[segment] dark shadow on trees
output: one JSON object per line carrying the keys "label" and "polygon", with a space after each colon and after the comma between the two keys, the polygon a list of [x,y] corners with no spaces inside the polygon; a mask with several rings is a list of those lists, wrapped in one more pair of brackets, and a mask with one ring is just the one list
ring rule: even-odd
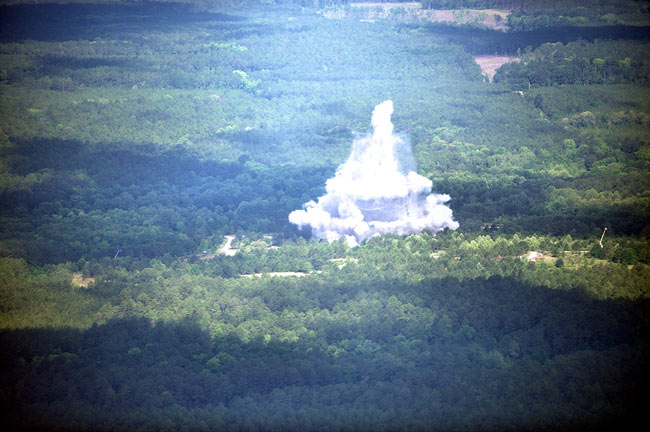
{"label": "dark shadow on trees", "polygon": [[603,200],[598,206],[579,206],[563,208],[550,212],[547,207],[552,198],[548,192],[553,188],[573,188],[580,192],[598,183],[606,191],[606,182],[612,182],[617,180],[602,175],[602,181],[595,183],[596,174],[587,173],[581,177],[574,179],[551,178],[543,176],[531,176],[527,173],[522,174],[531,177],[522,182],[505,186],[491,186],[482,180],[472,181],[441,181],[434,184],[433,190],[447,192],[453,199],[450,203],[455,219],[460,221],[461,229],[471,231],[482,229],[497,219],[502,220],[501,224],[493,224],[506,233],[545,233],[553,235],[564,235],[569,234],[582,236],[589,235],[606,225],[615,228],[617,233],[628,235],[639,235],[650,222],[650,218],[646,208],[637,204],[629,204],[623,205]]}
{"label": "dark shadow on trees", "polygon": [[29,40],[58,41],[85,39],[109,38],[119,32],[126,34],[132,31],[134,25],[145,26],[151,30],[164,31],[200,22],[215,22],[218,29],[239,28],[246,19],[240,16],[221,13],[196,12],[187,4],[150,2],[138,5],[100,4],[49,4],[0,6],[0,41],[4,42]]}
{"label": "dark shadow on trees", "polygon": [[[609,26],[578,26],[550,27],[533,31],[519,32],[504,32],[443,24],[428,24],[423,27],[433,34],[447,39],[451,42],[461,45],[470,53],[476,55],[515,55],[519,48],[522,52],[529,46],[534,49],[545,43],[550,43],[560,42],[564,44],[580,39],[591,41],[597,39],[630,40],[646,41],[650,40],[650,27],[628,26],[621,25]],[[415,25],[405,25],[410,28]]]}
{"label": "dark shadow on trees", "polygon": [[[210,428],[312,429],[342,425],[351,429],[475,429],[567,429],[619,427],[636,414],[646,394],[649,326],[648,302],[600,301],[578,291],[561,291],[523,285],[514,279],[495,277],[485,280],[460,281],[453,279],[430,280],[411,287],[396,280],[376,284],[377,292],[390,292],[419,306],[435,310],[438,317],[430,328],[406,316],[356,321],[328,321],[316,327],[316,336],[293,343],[257,339],[245,341],[233,335],[213,338],[191,320],[164,322],[141,318],[116,320],[84,330],[27,329],[1,332],[0,400],[11,428],[120,429],[175,427]],[[368,287],[350,288],[343,284],[333,289],[352,297]],[[329,346],[341,347],[336,354]]]}
{"label": "dark shadow on trees", "polygon": [[[26,187],[7,190],[0,194],[0,215],[13,221],[4,228],[3,236],[14,241],[12,249],[21,248],[19,255],[35,262],[77,261],[82,256],[98,258],[115,254],[115,250],[122,249],[124,255],[158,257],[170,252],[175,256],[195,250],[202,237],[245,229],[258,232],[280,233],[288,237],[297,232],[286,216],[306,201],[321,194],[326,178],[332,175],[333,169],[287,166],[258,170],[243,157],[236,161],[206,160],[176,149],[167,150],[151,145],[105,144],[94,146],[82,142],[50,139],[37,139],[16,142],[11,147],[5,147],[0,155],[6,163],[10,173],[36,179]],[[97,238],[106,240],[104,246],[98,245]],[[156,232],[151,233],[151,225],[159,227]],[[80,211],[95,218],[79,215]]]}

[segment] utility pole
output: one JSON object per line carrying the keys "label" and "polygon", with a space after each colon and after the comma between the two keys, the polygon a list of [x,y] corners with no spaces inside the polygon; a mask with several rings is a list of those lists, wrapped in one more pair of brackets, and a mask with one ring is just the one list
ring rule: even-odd
{"label": "utility pole", "polygon": [[601,248],[603,248],[604,247],[602,242],[605,234],[607,230],[607,227],[604,227],[604,229],[599,242]]}

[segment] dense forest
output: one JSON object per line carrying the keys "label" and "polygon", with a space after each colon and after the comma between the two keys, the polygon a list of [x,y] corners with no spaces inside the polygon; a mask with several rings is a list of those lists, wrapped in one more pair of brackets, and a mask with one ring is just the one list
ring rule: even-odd
{"label": "dense forest", "polygon": [[[585,1],[424,1],[424,9],[500,8],[509,10],[507,32],[476,26],[325,15],[323,11],[348,6],[346,2],[79,2],[35,5],[16,0],[0,5],[0,424],[10,430],[560,430],[622,428],[641,417],[647,389],[650,348],[650,83],[648,1],[601,1],[587,9]],[[324,194],[326,183],[348,156],[353,140],[369,131],[373,106],[392,99],[394,128],[411,146],[418,173],[432,181],[434,192],[448,194],[458,230],[372,237],[351,248],[345,241],[321,242],[289,222],[288,214]],[[511,56],[491,79],[484,75],[476,59],[486,56]]]}

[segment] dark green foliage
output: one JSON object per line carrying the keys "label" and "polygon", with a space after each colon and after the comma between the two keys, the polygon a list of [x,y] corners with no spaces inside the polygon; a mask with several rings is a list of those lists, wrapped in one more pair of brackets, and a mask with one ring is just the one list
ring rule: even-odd
{"label": "dark green foliage", "polygon": [[122,255],[155,257],[168,253],[176,256],[195,252],[203,239],[241,230],[282,233],[291,236],[296,232],[288,223],[286,215],[310,197],[319,194],[330,170],[287,167],[282,169],[258,171],[251,163],[202,161],[174,152],[160,153],[153,147],[136,152],[125,150],[97,151],[80,143],[60,140],[34,140],[18,143],[5,151],[2,157],[11,165],[11,175],[26,176],[37,172],[45,178],[24,190],[4,191],[0,205],[7,221],[2,232],[6,241],[5,254],[19,253],[36,262],[57,262],[113,256],[118,249],[122,249]]}
{"label": "dark green foliage", "polygon": [[[509,19],[535,31],[505,33],[462,27],[327,19],[308,8],[346,2],[292,2],[285,10],[273,5],[208,13],[214,3],[107,5],[34,5],[0,8],[0,328],[0,421],[11,430],[256,430],[496,430],[621,429],[638,414],[647,392],[650,231],[647,28],[622,26],[635,20],[625,14],[643,2],[600,2],[588,15],[577,9],[584,3],[511,1],[462,1],[426,3],[435,7],[525,7]],[[432,180],[435,192],[449,193],[460,231],[371,238],[352,250],[343,242],[318,242],[288,223],[287,213],[324,194],[325,183],[348,154],[354,135],[368,129],[373,105],[390,98],[395,102],[394,127],[411,141],[419,172]],[[492,84],[483,77],[471,54],[515,54],[519,48],[522,63],[503,66]],[[562,6],[568,19],[609,25],[539,28],[559,24]],[[235,256],[219,253],[225,234],[234,234]]]}
{"label": "dark green foliage", "polygon": [[[47,427],[73,425],[81,429],[130,428],[143,423],[158,429],[164,422],[196,428],[200,422],[220,428],[240,429],[250,422],[258,428],[314,428],[346,423],[345,429],[407,428],[426,429],[434,424],[446,429],[484,425],[499,428],[563,428],[607,423],[622,424],[636,413],[646,375],[648,321],[639,307],[621,302],[598,302],[576,292],[564,292],[526,286],[507,278],[460,282],[451,278],[408,286],[398,281],[377,282],[371,293],[342,284],[334,287],[336,306],[331,310],[317,299],[320,290],[302,288],[313,303],[308,312],[313,321],[304,324],[317,333],[292,342],[257,337],[247,341],[233,336],[212,338],[193,321],[170,323],[145,320],[116,320],[82,331],[2,331],[2,404],[13,412],[6,418],[12,426]],[[356,412],[385,412],[377,416],[355,417]],[[300,290],[285,293],[285,300],[292,301]],[[646,346],[640,351],[631,346]]]}
{"label": "dark green foliage", "polygon": [[622,26],[624,25],[612,26],[577,27],[565,26],[539,29],[523,32],[514,33],[510,32],[505,33],[481,28],[469,28],[454,26],[444,23],[431,23],[422,25],[405,25],[409,27],[416,27],[425,29],[429,33],[443,37],[453,43],[461,45],[469,52],[476,55],[514,55],[524,51],[528,48],[533,49],[549,42],[566,44],[575,40],[592,41],[600,39],[615,40],[635,40],[647,43],[649,38],[648,27]]}
{"label": "dark green foliage", "polygon": [[543,28],[562,26],[590,26],[624,24],[639,26],[647,26],[649,16],[648,3],[644,0],[621,1],[613,0],[607,0],[593,1],[587,0],[567,1],[561,0],[556,2],[540,1],[521,2],[520,10],[514,10],[508,17],[508,24],[511,31],[520,32],[532,31]]}
{"label": "dark green foliage", "polygon": [[[591,44],[583,40],[563,45],[559,43],[542,45],[534,51],[526,54],[522,57],[521,62],[504,65],[495,76],[495,82],[502,82],[510,84],[520,89],[532,86],[544,86],[568,84],[614,83],[636,83],[646,85],[650,82],[650,66],[647,61],[647,55],[649,47],[648,43],[640,43],[636,44],[628,43],[624,45],[610,41],[597,41]],[[536,100],[535,106],[539,108]]]}

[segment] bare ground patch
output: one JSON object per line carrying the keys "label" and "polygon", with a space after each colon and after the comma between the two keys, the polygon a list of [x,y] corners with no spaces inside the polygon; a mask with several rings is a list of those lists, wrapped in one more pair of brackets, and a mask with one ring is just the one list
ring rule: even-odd
{"label": "bare ground patch", "polygon": [[491,82],[497,69],[504,64],[512,62],[518,62],[521,60],[519,58],[512,56],[493,56],[482,55],[478,56],[473,56],[475,60],[480,67],[483,74],[487,76]]}
{"label": "bare ground patch", "polygon": [[234,256],[237,252],[238,250],[231,247],[231,245],[236,236],[233,235],[225,235],[226,242],[224,246],[220,249],[220,252],[228,256]]}
{"label": "bare ground patch", "polygon": [[496,30],[503,31],[507,31],[507,17],[511,11],[507,10],[485,9],[458,9],[456,10],[421,10],[419,13],[431,22],[447,22],[457,24],[471,24],[484,26]]}
{"label": "bare ground patch", "polygon": [[232,248],[232,243],[236,236],[232,235],[225,235],[224,237],[226,241],[224,245],[220,249],[214,253],[206,253],[205,251],[201,254],[197,254],[198,258],[203,261],[214,259],[217,255],[222,254],[229,256],[234,256],[239,250],[235,248]]}
{"label": "bare ground patch", "polygon": [[72,284],[78,286],[84,287],[87,288],[91,283],[94,284],[95,282],[95,278],[91,277],[84,277],[83,273],[72,273]]}
{"label": "bare ground patch", "polygon": [[299,272],[287,271],[285,272],[269,272],[263,273],[245,274],[241,274],[240,277],[248,278],[259,277],[266,275],[270,277],[288,277],[292,276],[297,277],[302,277],[307,276],[313,274],[320,274],[322,271]]}
{"label": "bare ground patch", "polygon": [[408,22],[443,22],[461,25],[475,25],[501,31],[507,31],[507,18],[511,11],[495,9],[459,9],[445,10],[423,9],[421,2],[394,3],[358,2],[349,4],[350,8],[347,12],[342,9],[322,12],[327,18],[342,18],[348,15],[357,17],[365,21],[379,19],[387,19]]}

